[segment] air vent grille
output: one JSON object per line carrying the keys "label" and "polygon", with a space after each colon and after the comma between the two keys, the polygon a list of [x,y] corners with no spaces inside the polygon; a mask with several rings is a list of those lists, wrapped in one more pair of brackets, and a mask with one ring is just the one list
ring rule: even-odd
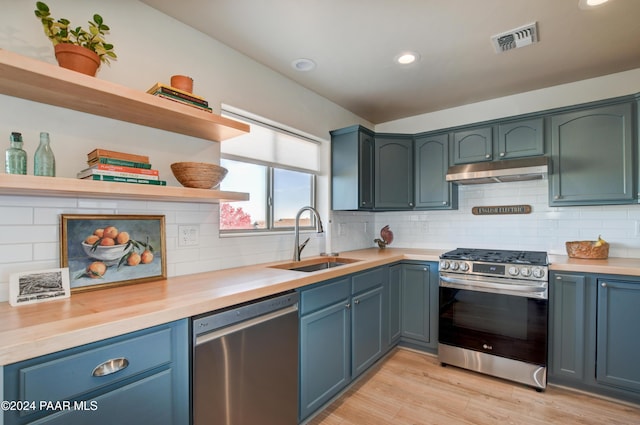
{"label": "air vent grille", "polygon": [[536,22],[499,34],[492,36],[491,39],[495,49],[496,53],[501,53],[509,50],[526,46],[537,42],[538,40],[537,23]]}

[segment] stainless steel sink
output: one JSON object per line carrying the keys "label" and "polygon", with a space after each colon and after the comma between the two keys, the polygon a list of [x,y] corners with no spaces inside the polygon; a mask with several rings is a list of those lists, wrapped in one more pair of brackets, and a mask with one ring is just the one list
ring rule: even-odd
{"label": "stainless steel sink", "polygon": [[294,262],[272,266],[272,268],[276,268],[295,271],[310,272],[320,271],[356,262],[361,260],[347,258],[343,258],[332,256],[330,257],[325,257]]}

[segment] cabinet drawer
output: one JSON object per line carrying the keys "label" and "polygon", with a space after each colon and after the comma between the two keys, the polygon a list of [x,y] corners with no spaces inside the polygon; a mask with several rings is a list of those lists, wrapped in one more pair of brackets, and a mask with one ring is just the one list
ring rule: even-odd
{"label": "cabinet drawer", "polygon": [[357,294],[364,291],[380,286],[384,284],[387,268],[378,268],[373,270],[372,270],[355,275],[352,280],[352,287],[351,294]]}
{"label": "cabinet drawer", "polygon": [[[172,360],[172,330],[166,328],[142,335],[138,334],[108,345],[94,344],[87,346],[85,350],[76,350],[57,353],[44,357],[42,362],[36,363],[28,361],[10,365],[5,369],[17,369],[20,399],[33,401],[46,400],[71,400],[84,393],[89,392],[166,364],[170,364]],[[93,376],[94,369],[107,361],[121,358],[128,360],[128,366],[117,371],[99,376]]]}
{"label": "cabinet drawer", "polygon": [[346,278],[324,284],[314,288],[302,291],[300,295],[300,315],[304,315],[311,312],[336,303],[336,302],[349,298],[350,284],[349,286],[350,278]]}

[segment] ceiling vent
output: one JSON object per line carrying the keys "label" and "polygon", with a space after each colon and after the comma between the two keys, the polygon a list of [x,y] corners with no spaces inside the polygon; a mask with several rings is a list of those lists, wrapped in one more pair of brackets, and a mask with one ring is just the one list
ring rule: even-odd
{"label": "ceiling vent", "polygon": [[497,53],[501,53],[509,50],[526,46],[538,41],[537,27],[537,23],[535,22],[497,35],[491,37],[492,42]]}

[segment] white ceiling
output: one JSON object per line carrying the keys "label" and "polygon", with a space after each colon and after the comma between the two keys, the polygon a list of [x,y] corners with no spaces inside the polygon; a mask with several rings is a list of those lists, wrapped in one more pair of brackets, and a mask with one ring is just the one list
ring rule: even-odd
{"label": "white ceiling", "polygon": [[[640,67],[640,0],[611,0],[607,5],[584,11],[578,7],[579,0],[182,0],[142,0],[147,4],[212,37],[280,73],[375,124],[405,117]],[[538,22],[539,43],[496,55],[490,38],[494,35],[531,23]],[[405,49],[417,52],[421,57],[417,63],[403,67],[394,63],[394,58]],[[316,70],[301,73],[293,69],[290,62],[299,58],[309,58],[317,63]]]}

